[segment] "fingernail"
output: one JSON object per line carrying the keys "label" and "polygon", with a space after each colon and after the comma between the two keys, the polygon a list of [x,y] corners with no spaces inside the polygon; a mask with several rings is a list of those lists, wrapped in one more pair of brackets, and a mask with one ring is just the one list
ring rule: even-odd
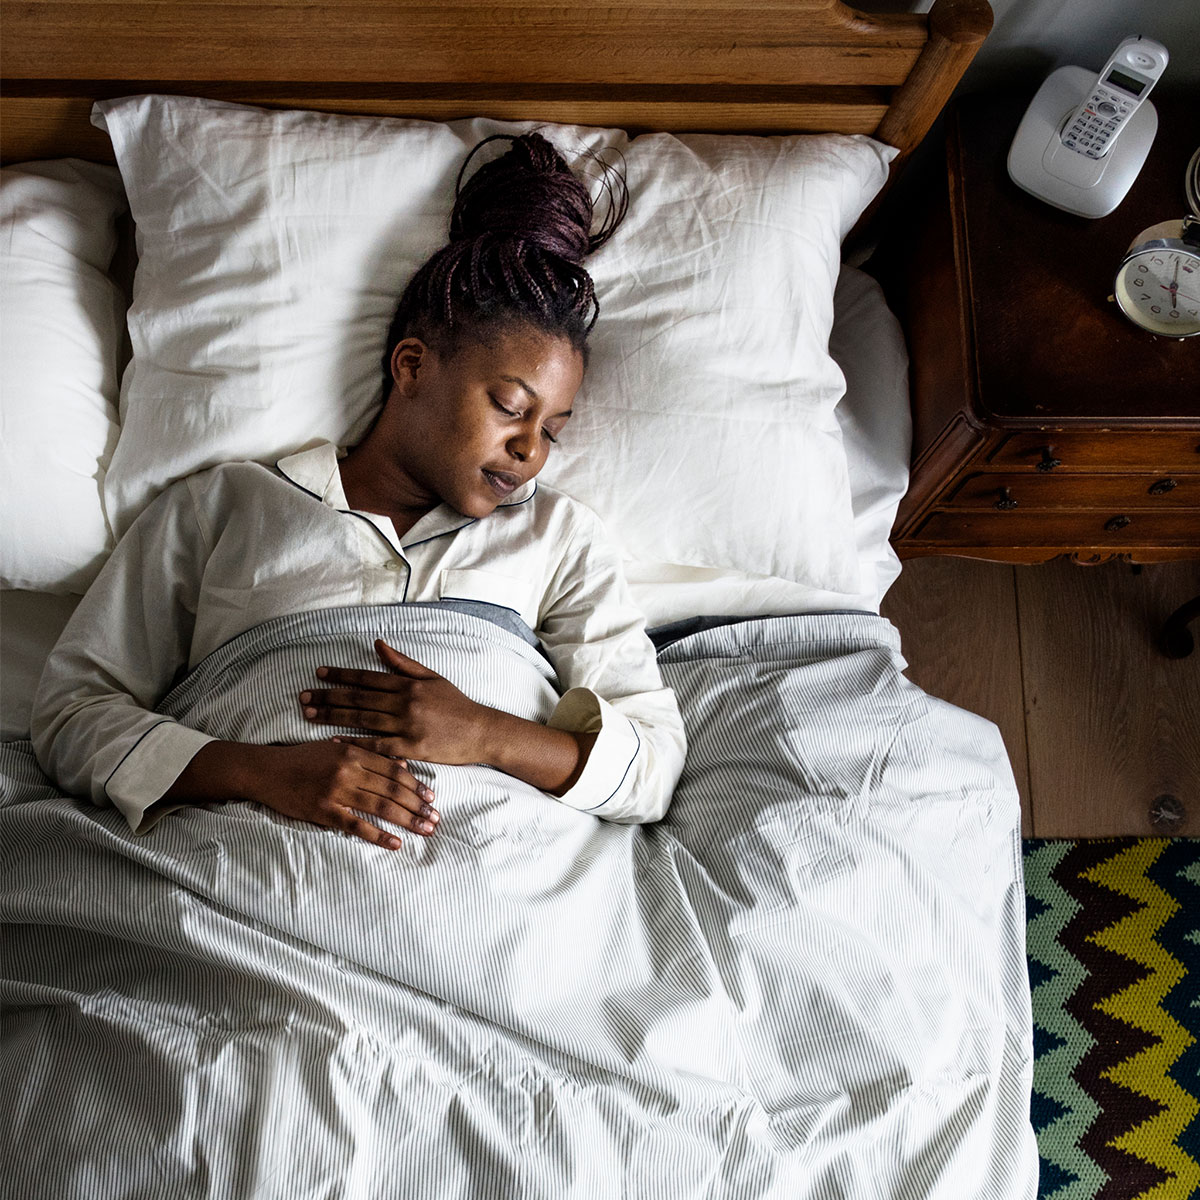
{"label": "fingernail", "polygon": [[420,815],[428,818],[436,823],[440,819],[440,815],[428,804],[422,804],[420,810]]}
{"label": "fingernail", "polygon": [[387,840],[384,844],[386,849],[394,851],[399,849],[401,845],[400,839],[392,837]]}
{"label": "fingernail", "polygon": [[418,795],[424,800],[431,802],[435,799],[434,794],[430,788],[424,784],[420,784],[418,787]]}
{"label": "fingernail", "polygon": [[316,712],[315,708],[307,707],[303,711],[305,717],[310,719],[316,716]]}
{"label": "fingernail", "polygon": [[319,678],[325,678],[328,674],[328,668],[323,666],[317,668],[316,673]]}
{"label": "fingernail", "polygon": [[299,699],[302,704],[307,704],[312,698],[311,692],[306,691],[299,694]]}
{"label": "fingernail", "polygon": [[425,821],[421,823],[420,828],[423,833],[430,834],[434,832],[435,827],[433,823],[429,821]]}

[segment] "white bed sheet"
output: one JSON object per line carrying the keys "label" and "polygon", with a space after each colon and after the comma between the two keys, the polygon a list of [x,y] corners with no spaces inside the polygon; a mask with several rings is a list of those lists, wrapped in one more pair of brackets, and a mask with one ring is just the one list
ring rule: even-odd
{"label": "white bed sheet", "polygon": [[[862,583],[857,593],[828,592],[780,579],[751,576],[740,572],[684,568],[645,563],[629,563],[626,570],[635,595],[653,627],[692,615],[775,616],[834,610],[875,611],[901,568],[888,539],[900,499],[907,488],[911,434],[907,377],[907,356],[903,334],[877,283],[859,268],[843,266],[835,294],[835,319],[829,351],[846,376],[846,394],[836,410],[847,456],[854,508],[854,529]],[[46,659],[79,598],[38,592],[0,591],[0,739],[27,738],[32,697]]]}

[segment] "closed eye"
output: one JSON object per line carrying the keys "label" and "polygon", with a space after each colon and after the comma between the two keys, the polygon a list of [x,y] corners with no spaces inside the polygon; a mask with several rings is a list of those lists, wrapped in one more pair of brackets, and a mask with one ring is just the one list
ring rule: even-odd
{"label": "closed eye", "polygon": [[[509,408],[503,404],[494,396],[489,396],[492,402],[498,410],[512,417],[521,417],[521,412]],[[548,439],[552,444],[558,444],[558,438],[553,434],[547,428],[543,427],[542,432],[544,437]]]}

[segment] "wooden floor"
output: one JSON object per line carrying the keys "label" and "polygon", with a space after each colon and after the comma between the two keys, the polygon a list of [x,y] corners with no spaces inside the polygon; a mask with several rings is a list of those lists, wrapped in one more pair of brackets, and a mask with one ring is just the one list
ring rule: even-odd
{"label": "wooden floor", "polygon": [[1200,563],[1079,566],[1064,561],[1017,567],[949,557],[910,560],[884,600],[883,613],[900,629],[909,677],[930,693],[993,719],[1003,734],[1022,796],[1025,836],[1070,837],[1200,835],[1200,620],[1190,626],[1198,646],[1189,658],[1171,660],[1157,651],[1156,638],[1161,623],[1182,604],[1200,594]]}

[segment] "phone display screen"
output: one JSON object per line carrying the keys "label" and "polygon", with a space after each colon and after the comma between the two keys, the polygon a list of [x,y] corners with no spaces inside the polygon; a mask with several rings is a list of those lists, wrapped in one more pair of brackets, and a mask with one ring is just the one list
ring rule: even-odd
{"label": "phone display screen", "polygon": [[1146,85],[1144,80],[1114,68],[1108,75],[1105,82],[1120,88],[1135,96],[1139,95],[1144,89]]}

